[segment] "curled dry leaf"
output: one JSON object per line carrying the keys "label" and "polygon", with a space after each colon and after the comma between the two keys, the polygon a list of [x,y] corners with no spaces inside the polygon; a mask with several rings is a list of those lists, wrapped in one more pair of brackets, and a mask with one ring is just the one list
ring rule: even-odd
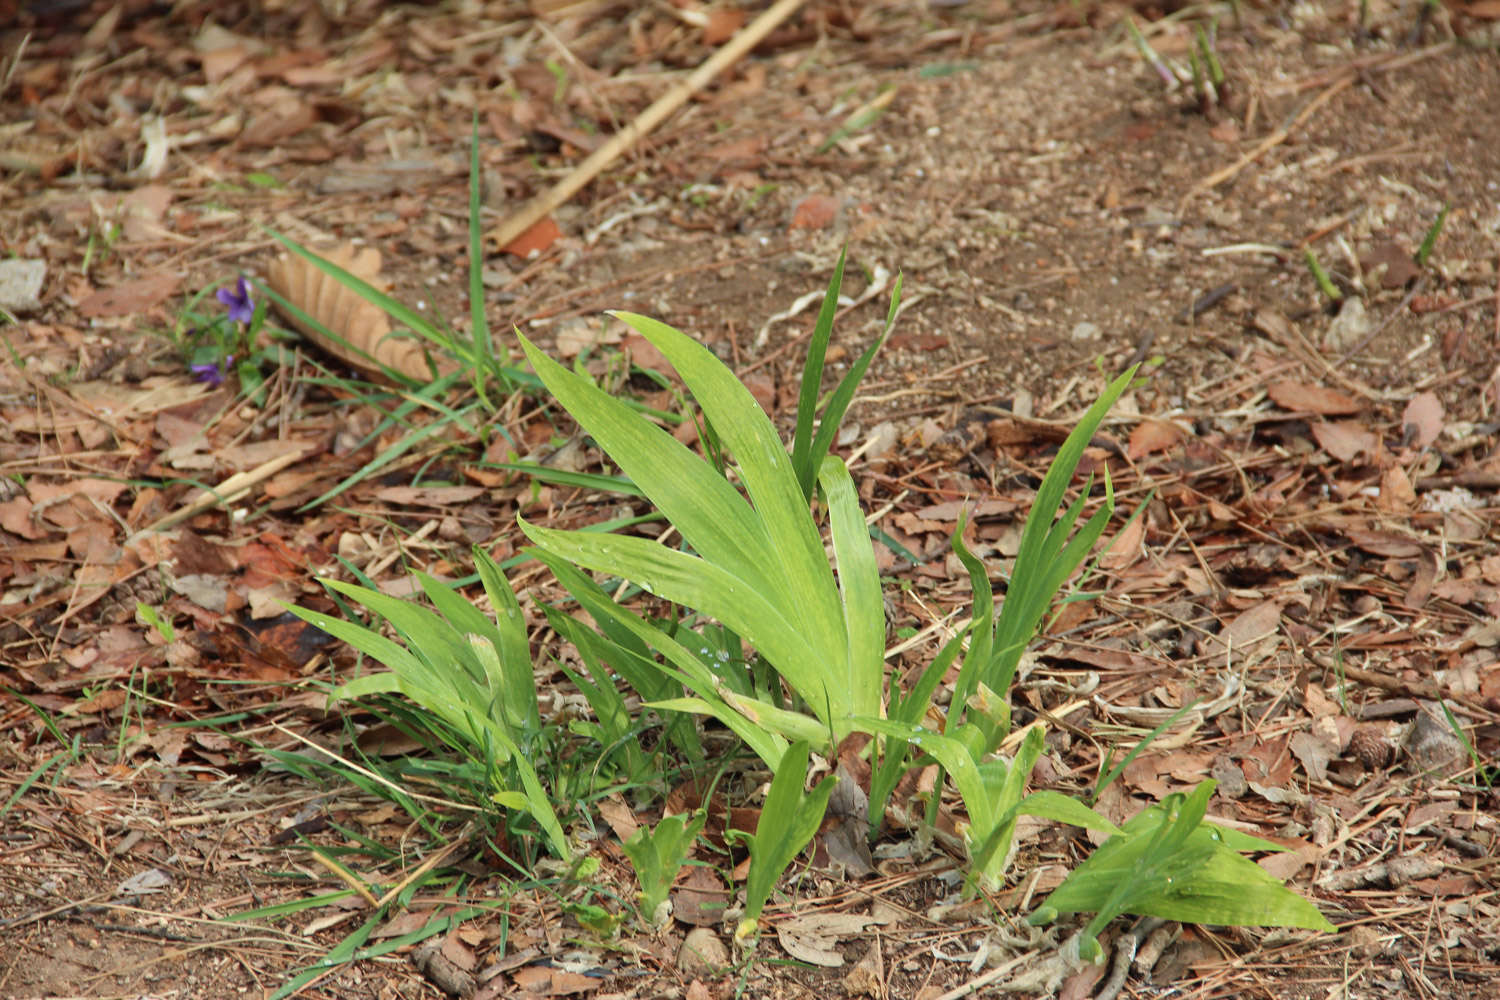
{"label": "curled dry leaf", "polygon": [[[384,381],[381,365],[418,381],[430,378],[432,373],[420,344],[414,340],[393,336],[388,318],[380,308],[300,256],[282,255],[268,269],[268,285],[346,343],[326,336],[314,326],[288,314],[292,323],[317,346],[365,373]],[[373,286],[380,287],[381,257],[376,249],[368,247],[357,250],[350,243],[324,254],[324,258]]]}

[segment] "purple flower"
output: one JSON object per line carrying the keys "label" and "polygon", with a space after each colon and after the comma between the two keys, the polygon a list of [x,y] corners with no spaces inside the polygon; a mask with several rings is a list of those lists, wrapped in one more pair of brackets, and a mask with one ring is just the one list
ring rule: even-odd
{"label": "purple flower", "polygon": [[231,321],[249,325],[254,315],[254,303],[251,298],[249,285],[245,277],[239,276],[235,289],[221,288],[215,293],[218,301],[227,307]]}
{"label": "purple flower", "polygon": [[234,362],[234,356],[231,355],[218,362],[197,364],[190,365],[190,370],[198,380],[216,388],[222,384],[228,370]]}

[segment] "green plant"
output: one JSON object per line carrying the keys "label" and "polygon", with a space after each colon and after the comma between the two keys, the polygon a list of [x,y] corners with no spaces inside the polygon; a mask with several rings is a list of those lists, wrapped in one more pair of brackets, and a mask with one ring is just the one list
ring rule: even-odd
{"label": "green plant", "polygon": [[[666,656],[696,697],[667,706],[713,714],[743,736],[772,767],[782,759],[788,739],[839,740],[854,729],[856,718],[878,716],[884,677],[884,616],[874,556],[848,471],[837,457],[822,458],[846,393],[836,390],[817,437],[799,409],[799,432],[790,457],[767,417],[741,383],[704,347],[662,323],[632,314],[619,314],[672,362],[733,459],[748,498],[708,463],[620,401],[547,358],[523,337],[523,348],[547,388],[680,533],[692,552],[676,551],[646,539],[551,529],[521,521],[522,528],[555,573],[564,563],[624,577],[657,596],[719,622],[750,643],[797,698],[799,711],[782,708],[780,691],[739,669],[718,672],[659,630],[623,609],[586,606],[597,620],[602,613]],[[829,511],[839,575],[828,564],[816,522],[808,511],[809,469],[817,472]],[[572,590],[577,577],[564,571],[561,581]]]}
{"label": "green plant", "polygon": [[809,792],[803,792],[808,770],[809,749],[807,741],[798,741],[789,747],[778,765],[753,835],[740,832],[750,851],[750,865],[746,880],[746,904],[743,916],[737,924],[734,937],[741,942],[756,934],[760,916],[776,882],[818,830],[826,809],[828,799],[838,779],[831,775],[824,778]]}
{"label": "green plant", "polygon": [[[484,770],[493,803],[532,820],[550,851],[566,861],[573,853],[553,804],[533,761],[548,761],[548,737],[540,720],[525,624],[516,597],[498,566],[482,549],[475,549],[476,567],[496,618],[487,618],[457,592],[425,574],[417,574],[422,588],[437,612],[343,581],[326,581],[330,589],[354,599],[389,622],[401,642],[392,641],[377,630],[298,607],[290,611],[390,668],[389,672],[367,674],[349,681],[333,693],[336,699],[358,699],[397,691],[419,705],[458,737],[454,745]],[[511,831],[524,837],[528,831],[514,825]]]}
{"label": "green plant", "polygon": [[162,615],[156,608],[139,601],[136,606],[136,621],[153,629],[168,643],[175,641],[175,630],[172,624],[170,617]]}
{"label": "green plant", "polygon": [[1434,248],[1452,206],[1445,202],[1426,234],[1415,256],[1415,262],[1418,268],[1425,267]]}
{"label": "green plant", "polygon": [[1333,303],[1337,303],[1343,300],[1343,294],[1333,282],[1319,261],[1314,251],[1310,247],[1304,249],[1304,258],[1307,266],[1321,292]]}
{"label": "green plant", "polygon": [[1161,804],[1142,811],[1074,870],[1028,919],[1034,924],[1048,924],[1064,913],[1091,911],[1096,913],[1080,934],[1080,956],[1091,961],[1100,957],[1097,935],[1114,916],[1126,913],[1205,924],[1297,927],[1325,931],[1336,929],[1312,906],[1239,852],[1283,850],[1277,845],[1202,821],[1216,782],[1204,781],[1189,794],[1173,793]]}
{"label": "green plant", "polygon": [[633,835],[622,842],[622,847],[634,869],[641,892],[641,908],[643,917],[653,926],[661,926],[669,915],[666,908],[668,894],[707,818],[706,812],[700,810],[692,814],[679,813],[665,816],[652,828],[640,827]]}

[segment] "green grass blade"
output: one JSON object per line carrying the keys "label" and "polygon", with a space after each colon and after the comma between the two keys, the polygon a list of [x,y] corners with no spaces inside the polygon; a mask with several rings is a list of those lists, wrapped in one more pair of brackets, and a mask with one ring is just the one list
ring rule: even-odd
{"label": "green grass blade", "polygon": [[893,289],[891,302],[881,335],[854,363],[834,391],[822,415],[817,435],[811,447],[811,460],[818,461],[831,449],[843,418],[852,402],[858,386],[876,355],[888,338],[899,310],[903,276],[898,275]]}
{"label": "green grass blade", "polygon": [[801,380],[792,451],[794,469],[804,496],[810,501],[819,466],[819,459],[812,450],[813,429],[824,370],[826,351],[837,311],[848,247],[841,251],[810,340]]}

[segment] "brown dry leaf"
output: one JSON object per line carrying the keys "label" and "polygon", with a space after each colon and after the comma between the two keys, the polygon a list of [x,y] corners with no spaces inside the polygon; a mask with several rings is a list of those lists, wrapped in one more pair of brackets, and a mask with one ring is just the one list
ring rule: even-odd
{"label": "brown dry leaf", "polygon": [[512,972],[512,980],[526,993],[541,996],[565,995],[591,991],[601,986],[603,981],[561,969],[538,966],[530,966]]}
{"label": "brown dry leaf", "polygon": [[1411,399],[1403,411],[1402,420],[1403,428],[1413,447],[1424,449],[1431,446],[1438,438],[1444,425],[1445,410],[1439,398],[1432,391],[1424,391]]}
{"label": "brown dry leaf", "polygon": [[1254,606],[1241,613],[1218,634],[1207,639],[1204,651],[1212,660],[1231,657],[1235,666],[1243,665],[1248,658],[1257,660],[1276,644],[1282,604],[1268,600]]}
{"label": "brown dry leaf", "polygon": [[1101,557],[1101,564],[1105,569],[1118,570],[1128,567],[1141,556],[1145,531],[1145,517],[1139,517],[1134,520],[1123,530],[1116,535],[1105,550]]}
{"label": "brown dry leaf", "polygon": [[1127,450],[1128,457],[1134,460],[1157,451],[1164,451],[1176,445],[1183,437],[1183,431],[1174,424],[1160,420],[1146,420],[1139,424],[1132,432],[1129,439]]}
{"label": "brown dry leaf", "polygon": [[84,318],[100,318],[126,316],[142,312],[165,301],[176,289],[181,279],[176,276],[158,273],[109,288],[97,290],[78,303],[78,311]]}
{"label": "brown dry leaf", "polygon": [[1351,462],[1362,455],[1370,459],[1380,451],[1380,438],[1374,433],[1355,421],[1319,422],[1312,425],[1311,430],[1316,442],[1331,456],[1345,462]]}
{"label": "brown dry leaf", "polygon": [[728,40],[744,25],[747,15],[746,10],[736,7],[716,7],[709,11],[703,32],[703,41],[705,45],[716,46]]}
{"label": "brown dry leaf", "polygon": [[784,950],[794,958],[815,965],[832,968],[842,966],[846,960],[835,947],[840,939],[861,933],[873,920],[870,916],[848,913],[827,911],[806,914],[779,921],[775,928],[779,942]]}
{"label": "brown dry leaf", "polygon": [[122,233],[129,242],[142,242],[173,238],[170,230],[162,224],[163,217],[173,198],[171,190],[165,186],[152,184],[140,187],[123,198],[119,207],[123,216]]}
{"label": "brown dry leaf", "polygon": [[534,224],[501,250],[525,260],[550,248],[561,235],[561,230],[550,214]]}
{"label": "brown dry leaf", "polygon": [[640,829],[640,825],[635,816],[634,812],[621,796],[617,793],[597,802],[597,807],[600,815],[606,822],[619,840],[626,841]]}
{"label": "brown dry leaf", "polygon": [[[415,340],[393,337],[385,312],[301,256],[284,254],[270,265],[267,281],[271,288],[351,346],[325,336],[317,328],[289,315],[289,319],[301,332],[325,351],[378,379],[385,379],[381,365],[415,380],[429,380],[431,372],[423,352]],[[381,254],[373,248],[355,249],[352,243],[323,254],[326,259],[373,286],[380,287]],[[446,369],[440,361],[439,371]]]}
{"label": "brown dry leaf", "polygon": [[1484,20],[1500,20],[1500,0],[1477,0],[1462,7],[1464,13],[1471,17]]}
{"label": "brown dry leaf", "polygon": [[1381,287],[1389,290],[1404,287],[1420,273],[1411,253],[1392,240],[1384,240],[1374,245],[1371,250],[1360,258],[1360,266],[1371,276],[1379,270]]}
{"label": "brown dry leaf", "polygon": [[1268,386],[1267,393],[1271,400],[1284,409],[1299,412],[1307,412],[1323,415],[1345,415],[1358,412],[1361,408],[1358,400],[1339,391],[1308,383],[1283,381]]}
{"label": "brown dry leaf", "polygon": [[698,864],[688,868],[687,874],[672,891],[673,915],[678,921],[692,926],[717,927],[724,921],[725,912],[731,901],[731,895],[713,869]]}
{"label": "brown dry leaf", "polygon": [[1405,513],[1414,509],[1417,501],[1415,491],[1405,471],[1399,466],[1391,466],[1382,476],[1380,492],[1376,500],[1377,509],[1392,513]]}
{"label": "brown dry leaf", "polygon": [[804,198],[795,206],[788,228],[792,230],[801,229],[818,230],[825,229],[833,223],[840,206],[839,200],[828,195],[814,194]]}

